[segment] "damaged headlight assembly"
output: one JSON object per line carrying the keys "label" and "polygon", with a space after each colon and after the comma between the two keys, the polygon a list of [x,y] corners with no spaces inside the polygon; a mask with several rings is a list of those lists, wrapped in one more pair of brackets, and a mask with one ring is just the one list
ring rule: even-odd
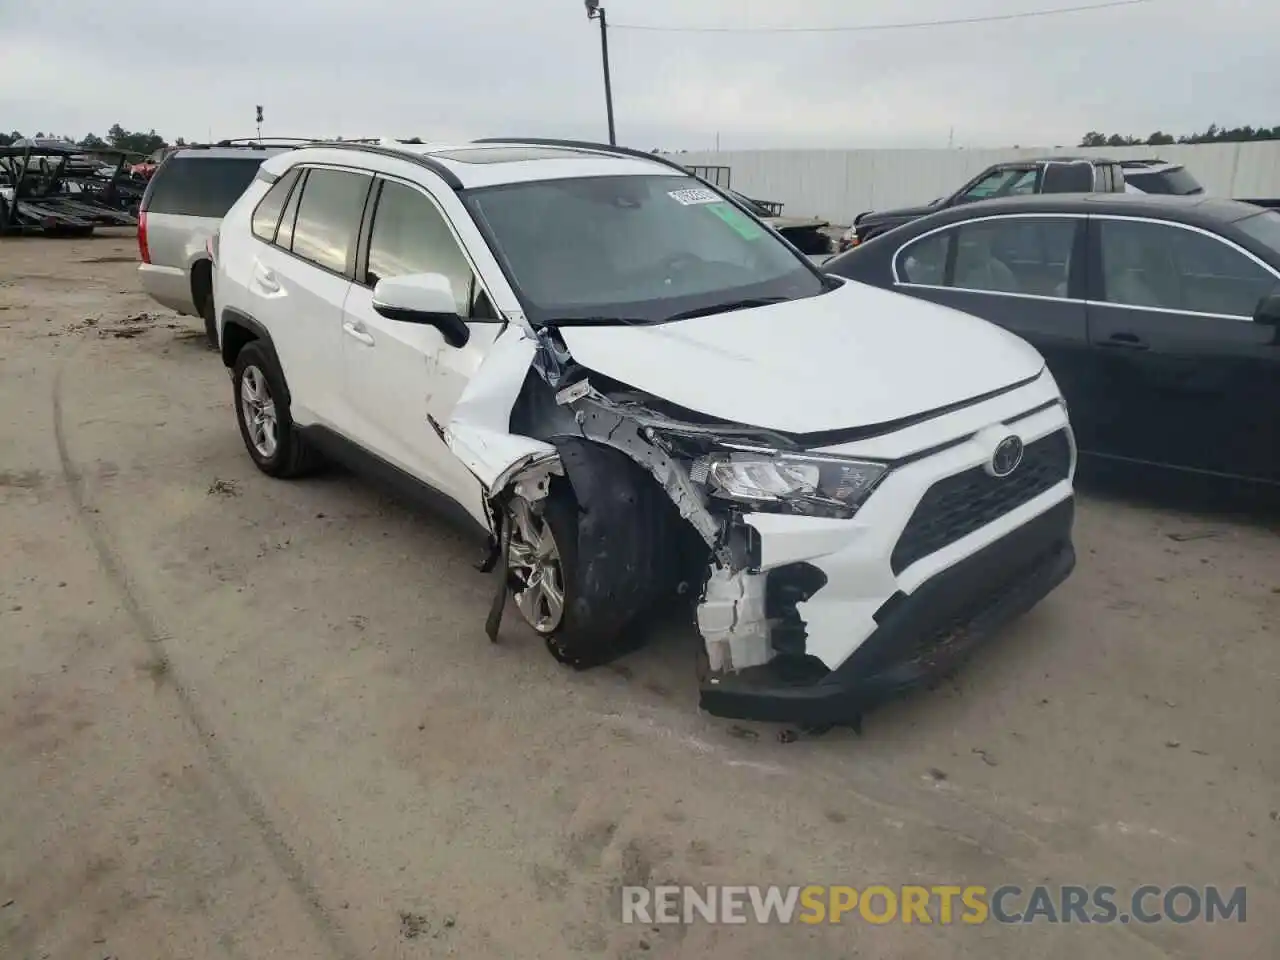
{"label": "damaged headlight assembly", "polygon": [[754,511],[842,519],[851,518],[888,472],[888,465],[880,462],[743,447],[731,447],[722,451],[714,451],[696,459],[691,466],[691,479],[706,486],[712,496],[738,503]]}

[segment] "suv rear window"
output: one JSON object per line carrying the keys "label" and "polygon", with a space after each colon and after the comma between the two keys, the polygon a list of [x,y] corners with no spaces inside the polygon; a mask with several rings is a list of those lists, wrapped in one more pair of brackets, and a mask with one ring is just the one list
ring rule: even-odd
{"label": "suv rear window", "polygon": [[1164,170],[1151,172],[1132,170],[1125,172],[1125,179],[1135,187],[1148,194],[1177,195],[1183,196],[1203,193],[1203,188],[1184,167],[1175,167]]}
{"label": "suv rear window", "polygon": [[221,219],[250,184],[265,156],[248,153],[245,157],[229,157],[217,158],[190,156],[174,156],[162,165],[153,177],[143,209],[152,214],[170,214]]}

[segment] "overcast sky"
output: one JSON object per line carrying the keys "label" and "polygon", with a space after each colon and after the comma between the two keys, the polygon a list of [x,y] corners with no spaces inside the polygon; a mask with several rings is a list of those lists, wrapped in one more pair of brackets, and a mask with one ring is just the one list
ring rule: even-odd
{"label": "overcast sky", "polygon": [[[813,26],[870,24],[1045,9],[1097,1],[1093,0],[607,0],[619,141],[633,146],[698,149],[759,147],[946,146],[952,127],[957,146],[1073,145],[1086,130],[1184,133],[1209,125],[1280,124],[1280,3],[1275,0],[1157,0],[1136,6],[1021,21],[886,32],[761,35],[645,32],[621,29],[624,24],[704,26]],[[587,21],[581,0],[288,0],[219,0],[206,4],[153,0],[0,0],[0,128],[84,136],[115,124],[193,139],[253,135],[253,106],[265,105],[264,136],[417,136],[434,140],[502,134],[605,138],[598,27]]]}

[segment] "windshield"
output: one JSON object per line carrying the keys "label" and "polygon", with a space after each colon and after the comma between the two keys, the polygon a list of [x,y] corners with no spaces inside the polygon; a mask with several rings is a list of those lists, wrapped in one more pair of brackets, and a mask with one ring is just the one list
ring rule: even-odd
{"label": "windshield", "polygon": [[1182,196],[1203,193],[1203,188],[1184,167],[1176,167],[1156,172],[1147,172],[1125,171],[1124,176],[1126,181],[1145,193]]}
{"label": "windshield", "polygon": [[467,191],[466,202],[488,236],[532,322],[661,322],[689,312],[708,313],[750,300],[790,300],[817,295],[827,289],[819,274],[763,227],[732,204],[688,177],[676,176],[614,176],[519,183]]}
{"label": "windshield", "polygon": [[1239,229],[1268,247],[1280,257],[1280,212],[1273,210],[1267,210],[1238,221],[1235,224]]}

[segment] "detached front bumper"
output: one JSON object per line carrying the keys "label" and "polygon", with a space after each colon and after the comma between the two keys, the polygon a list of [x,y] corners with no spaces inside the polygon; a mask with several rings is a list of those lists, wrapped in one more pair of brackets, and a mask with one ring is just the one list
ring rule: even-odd
{"label": "detached front bumper", "polygon": [[1072,538],[1074,500],[1069,497],[1023,525],[921,584],[912,594],[895,593],[875,612],[876,629],[839,667],[815,682],[798,677],[790,683],[776,661],[715,679],[701,687],[701,706],[713,715],[746,720],[818,725],[854,721],[865,710],[943,675],[960,663],[979,643],[1033,607],[1068,577],[1076,564]]}

